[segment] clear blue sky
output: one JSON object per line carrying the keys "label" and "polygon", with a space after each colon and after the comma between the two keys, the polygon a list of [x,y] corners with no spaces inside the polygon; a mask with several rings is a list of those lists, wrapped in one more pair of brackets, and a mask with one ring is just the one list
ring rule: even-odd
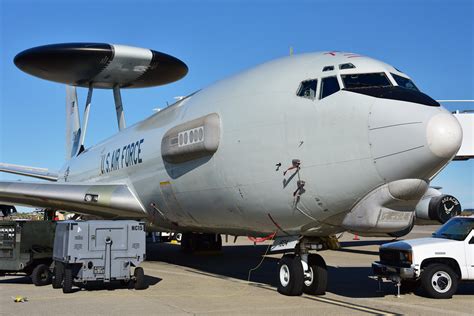
{"label": "clear blue sky", "polygon": [[[4,162],[59,169],[64,161],[65,125],[65,89],[63,85],[34,78],[17,69],[12,61],[17,53],[28,48],[45,44],[67,42],[105,42],[150,48],[177,56],[190,67],[189,75],[177,83],[162,87],[124,91],[122,94],[128,126],[152,114],[152,108],[163,107],[176,96],[188,94],[226,76],[274,58],[287,55],[291,45],[297,53],[326,50],[339,50],[355,52],[377,58],[395,66],[410,75],[424,92],[436,99],[473,99],[474,0],[429,1],[205,1],[40,1],[0,0],[0,161]],[[444,187],[444,191],[459,197],[464,207],[474,207],[474,161],[451,163],[433,183]],[[106,90],[95,90],[86,145],[91,145],[115,133],[117,128],[112,93]],[[22,178],[14,175],[0,174],[0,180],[12,180]],[[79,96],[82,107],[87,92],[80,88]]]}

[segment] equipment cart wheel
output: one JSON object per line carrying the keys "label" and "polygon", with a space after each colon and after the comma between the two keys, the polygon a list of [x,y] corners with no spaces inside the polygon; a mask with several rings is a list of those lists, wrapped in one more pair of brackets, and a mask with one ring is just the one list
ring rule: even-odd
{"label": "equipment cart wheel", "polygon": [[309,273],[305,273],[305,277],[303,287],[303,292],[312,295],[324,295],[326,291],[327,287],[327,278],[328,280],[327,272],[327,268],[326,264],[324,260],[320,255],[316,254],[309,254],[308,263]]}
{"label": "equipment cart wheel", "polygon": [[65,267],[64,270],[62,289],[63,287],[63,293],[72,293],[73,280],[72,271],[71,267]]}
{"label": "equipment cart wheel", "polygon": [[52,279],[52,276],[48,265],[44,264],[38,264],[33,270],[31,276],[32,282],[37,286],[44,286],[50,284]]}
{"label": "equipment cart wheel", "polygon": [[303,279],[304,273],[302,264],[300,256],[288,255],[284,255],[280,260],[278,264],[279,266],[279,279],[278,292],[284,295],[291,296],[298,296],[302,294],[303,290],[303,285],[304,281]]}
{"label": "equipment cart wheel", "polygon": [[421,275],[421,284],[423,289],[429,297],[443,299],[451,298],[452,296],[457,290],[459,276],[448,266],[444,264],[429,264],[423,271]]}
{"label": "equipment cart wheel", "polygon": [[134,279],[135,277],[134,284],[134,288],[137,290],[141,290],[146,289],[147,285],[146,284],[144,272],[143,268],[139,267],[136,267],[134,271]]}
{"label": "equipment cart wheel", "polygon": [[63,278],[64,274],[64,266],[62,262],[58,262],[56,261],[54,265],[53,272],[52,288],[58,289],[62,287]]}

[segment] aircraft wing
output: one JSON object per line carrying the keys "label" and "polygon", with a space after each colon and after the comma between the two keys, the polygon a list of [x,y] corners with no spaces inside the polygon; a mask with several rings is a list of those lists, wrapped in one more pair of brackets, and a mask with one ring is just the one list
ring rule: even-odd
{"label": "aircraft wing", "polygon": [[54,172],[51,172],[47,169],[43,168],[39,168],[24,166],[17,165],[4,163],[0,163],[0,171],[10,173],[37,178],[50,181],[58,181],[58,174]]}
{"label": "aircraft wing", "polygon": [[99,216],[106,218],[144,218],[147,214],[143,206],[127,185],[123,184],[90,184],[21,182],[0,182],[0,204],[19,205],[46,208],[69,211],[76,213]]}

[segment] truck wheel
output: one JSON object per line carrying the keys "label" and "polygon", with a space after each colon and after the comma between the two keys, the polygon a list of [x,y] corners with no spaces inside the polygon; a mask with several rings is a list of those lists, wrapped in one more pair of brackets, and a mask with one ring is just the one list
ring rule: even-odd
{"label": "truck wheel", "polygon": [[278,292],[284,295],[291,296],[297,296],[301,295],[303,291],[304,277],[304,273],[303,268],[300,257],[292,255],[285,255],[278,261],[279,269],[279,279]]}
{"label": "truck wheel", "polygon": [[63,293],[72,293],[73,279],[72,273],[72,269],[70,267],[66,267],[64,270],[63,281],[62,287],[63,291]]}
{"label": "truck wheel", "polygon": [[32,282],[37,286],[42,286],[50,284],[52,278],[51,273],[49,269],[49,266],[45,264],[38,264],[33,270],[31,276]]}
{"label": "truck wheel", "polygon": [[135,276],[134,284],[134,288],[137,290],[142,290],[147,288],[144,272],[143,268],[139,267],[136,267],[134,271],[134,278]]}
{"label": "truck wheel", "polygon": [[444,264],[429,264],[424,270],[421,275],[421,283],[422,287],[428,296],[434,298],[446,299],[451,297],[456,292],[459,278],[457,274],[448,266]]}
{"label": "truck wheel", "polygon": [[64,267],[62,263],[60,262],[55,262],[53,270],[53,273],[52,286],[54,289],[58,289],[62,287],[63,278],[64,272]]}
{"label": "truck wheel", "polygon": [[308,261],[309,271],[309,275],[305,274],[305,278],[303,286],[303,292],[312,295],[324,295],[326,291],[327,287],[327,268],[326,264],[324,260],[320,255],[316,254],[309,254]]}

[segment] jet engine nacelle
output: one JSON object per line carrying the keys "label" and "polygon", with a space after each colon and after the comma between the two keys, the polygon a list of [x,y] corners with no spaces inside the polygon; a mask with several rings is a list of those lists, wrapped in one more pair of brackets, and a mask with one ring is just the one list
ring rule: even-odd
{"label": "jet engine nacelle", "polygon": [[391,182],[375,189],[359,202],[354,207],[346,216],[343,221],[343,226],[349,231],[362,236],[393,237],[400,237],[409,233],[412,229],[415,223],[414,216],[415,218],[414,210],[417,204],[427,191],[428,185],[425,181],[417,179],[405,179]]}
{"label": "jet engine nacelle", "polygon": [[415,225],[415,219],[414,217],[409,226],[401,230],[394,232],[383,233],[379,232],[375,233],[376,232],[358,232],[356,233],[360,236],[367,237],[386,237],[399,238],[409,234]]}
{"label": "jet engine nacelle", "polygon": [[381,232],[357,232],[358,235],[366,237],[394,237],[396,238],[405,236],[413,229],[414,225],[432,225],[443,224],[451,218],[460,214],[462,210],[461,205],[458,199],[451,195],[443,194],[438,190],[430,187],[415,208],[415,217],[411,224],[404,229],[394,232],[389,232],[385,233]]}
{"label": "jet engine nacelle", "polygon": [[417,225],[443,224],[453,217],[460,214],[462,210],[461,205],[458,199],[451,195],[443,194],[440,191],[430,187],[427,192],[417,205],[415,209],[416,221]]}

